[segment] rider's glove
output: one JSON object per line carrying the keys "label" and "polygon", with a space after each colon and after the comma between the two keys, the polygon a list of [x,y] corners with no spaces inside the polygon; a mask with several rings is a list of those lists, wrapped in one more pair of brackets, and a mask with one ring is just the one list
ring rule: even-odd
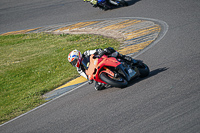
{"label": "rider's glove", "polygon": [[107,55],[113,54],[111,53],[117,52],[111,47],[109,47],[105,49],[104,50]]}

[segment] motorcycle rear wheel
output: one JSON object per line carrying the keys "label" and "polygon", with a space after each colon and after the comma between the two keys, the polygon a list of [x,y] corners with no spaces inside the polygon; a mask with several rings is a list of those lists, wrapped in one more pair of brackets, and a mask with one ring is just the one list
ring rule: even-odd
{"label": "motorcycle rear wheel", "polygon": [[102,80],[108,84],[115,87],[122,88],[126,87],[128,84],[127,80],[126,80],[122,77],[120,77],[116,78],[112,77],[106,73],[104,72],[103,71],[100,75],[101,80]]}

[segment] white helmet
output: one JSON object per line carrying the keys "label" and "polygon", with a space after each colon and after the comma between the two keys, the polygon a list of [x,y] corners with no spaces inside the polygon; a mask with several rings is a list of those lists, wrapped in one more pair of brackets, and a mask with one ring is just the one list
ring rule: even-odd
{"label": "white helmet", "polygon": [[75,67],[79,67],[80,65],[80,61],[81,63],[82,56],[81,52],[75,49],[76,50],[71,51],[68,56],[68,60],[71,64],[71,65]]}

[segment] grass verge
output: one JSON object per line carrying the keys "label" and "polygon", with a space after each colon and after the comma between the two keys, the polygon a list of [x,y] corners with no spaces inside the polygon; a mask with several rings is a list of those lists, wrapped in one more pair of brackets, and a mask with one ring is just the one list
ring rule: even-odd
{"label": "grass verge", "polygon": [[68,53],[74,49],[77,49],[83,52],[90,49],[112,47],[118,50],[120,43],[114,39],[106,38],[102,36],[92,35],[58,35],[39,33],[37,34],[24,34],[14,35],[0,36],[0,78],[0,124],[1,124],[42,104],[46,102],[42,97],[43,94],[54,89],[59,86],[74,78],[78,76],[76,69],[69,64],[67,59]]}

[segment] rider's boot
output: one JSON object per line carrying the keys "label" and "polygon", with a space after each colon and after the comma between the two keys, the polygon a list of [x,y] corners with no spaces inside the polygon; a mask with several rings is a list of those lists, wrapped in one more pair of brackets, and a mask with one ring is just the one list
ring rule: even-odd
{"label": "rider's boot", "polygon": [[103,83],[97,82],[95,80],[95,87],[93,87],[97,90],[101,90],[105,89],[105,87]]}

